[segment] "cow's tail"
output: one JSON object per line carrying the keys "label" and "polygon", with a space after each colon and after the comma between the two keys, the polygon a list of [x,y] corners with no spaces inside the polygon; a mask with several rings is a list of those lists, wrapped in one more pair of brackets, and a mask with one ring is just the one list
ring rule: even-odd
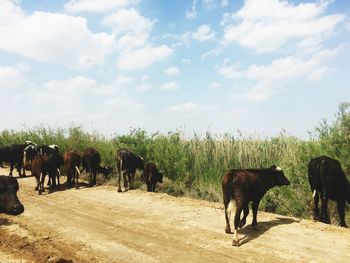
{"label": "cow's tail", "polygon": [[80,173],[81,174],[79,169],[76,165],[75,168],[75,169],[79,177],[80,177]]}
{"label": "cow's tail", "polygon": [[313,193],[312,197],[315,198],[316,194],[316,188],[313,192]]}
{"label": "cow's tail", "polygon": [[59,168],[57,168],[58,176],[61,176],[61,173]]}
{"label": "cow's tail", "polygon": [[27,157],[26,158],[27,154],[25,150],[24,152],[23,157],[23,167],[27,166],[26,165],[26,161]]}

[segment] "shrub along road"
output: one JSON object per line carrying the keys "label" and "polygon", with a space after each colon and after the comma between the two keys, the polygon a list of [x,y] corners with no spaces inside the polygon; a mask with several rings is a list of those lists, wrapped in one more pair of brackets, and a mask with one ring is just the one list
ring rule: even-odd
{"label": "shrub along road", "polygon": [[[18,178],[20,186],[19,197],[25,208],[25,212],[19,216],[8,216],[0,213],[0,262],[65,262],[70,259],[74,262],[231,262],[235,261],[250,262],[322,262],[330,261],[337,262],[350,262],[350,231],[339,227],[260,212],[258,214],[259,231],[252,230],[250,224],[252,216],[248,216],[248,225],[240,231],[241,247],[231,247],[232,235],[224,233],[225,222],[222,204],[184,198],[178,198],[159,193],[149,193],[139,190],[117,193],[115,186],[99,186],[91,188],[82,186],[80,190],[72,189],[63,190],[50,193],[46,192],[40,196],[34,191],[35,181],[34,177]],[[7,170],[1,169],[1,174],[7,174]]]}

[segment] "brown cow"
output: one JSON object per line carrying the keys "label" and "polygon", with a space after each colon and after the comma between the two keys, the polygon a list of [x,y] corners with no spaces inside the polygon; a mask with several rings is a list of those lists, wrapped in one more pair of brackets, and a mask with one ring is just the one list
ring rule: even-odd
{"label": "brown cow", "polygon": [[32,162],[32,175],[35,176],[37,182],[37,186],[35,188],[38,192],[40,194],[45,191],[44,186],[44,184],[45,178],[47,174],[52,178],[58,173],[59,175],[59,172],[56,163],[55,156],[51,155],[45,155],[39,155],[35,156]]}
{"label": "brown cow", "polygon": [[[232,207],[232,202],[235,201],[236,205],[236,211],[234,219],[234,225],[235,229],[234,233],[234,237],[232,245],[239,246],[238,232],[238,228],[242,228],[246,222],[246,218],[249,212],[248,203],[252,202],[253,221],[252,222],[253,229],[257,229],[257,213],[260,200],[269,189],[275,186],[289,185],[290,183],[280,168],[273,165],[271,168],[263,169],[231,169],[225,174],[222,180],[223,197],[226,223],[225,233],[231,233],[230,222],[230,218],[229,214]],[[239,218],[243,209],[244,213],[242,220]]]}
{"label": "brown cow", "polygon": [[79,189],[79,180],[80,172],[79,167],[81,163],[81,158],[80,153],[74,150],[69,150],[64,153],[64,164],[67,170],[67,183],[70,187],[72,185],[72,181],[74,182],[76,190],[77,189]]}
{"label": "brown cow", "polygon": [[89,185],[90,187],[94,185],[96,185],[96,176],[98,173],[102,173],[105,177],[112,172],[112,168],[103,167],[100,165],[101,159],[99,152],[95,149],[91,147],[86,149],[85,149],[83,153],[82,154],[82,168],[80,172],[83,172],[84,170],[89,173]]}
{"label": "brown cow", "polygon": [[150,192],[155,192],[155,190],[157,182],[163,183],[162,182],[163,175],[162,173],[158,171],[156,164],[152,163],[147,163],[144,170],[144,175],[147,186],[147,190]]}

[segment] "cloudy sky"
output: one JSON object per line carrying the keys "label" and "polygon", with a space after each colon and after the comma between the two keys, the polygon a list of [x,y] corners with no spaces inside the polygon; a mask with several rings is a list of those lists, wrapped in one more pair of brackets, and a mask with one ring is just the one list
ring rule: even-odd
{"label": "cloudy sky", "polygon": [[106,135],[127,133],[131,127],[139,127],[151,132],[157,131],[164,132],[180,129],[188,135],[209,130],[215,133],[235,133],[238,129],[246,133],[256,133],[263,136],[276,135],[284,128],[288,134],[306,138],[308,130],[312,130],[324,118],[331,120],[340,102],[350,100],[350,4],[344,0],[287,0],[67,0],[63,1],[21,0],[0,0],[0,112],[1,118],[0,129],[18,129],[35,126],[40,124],[64,127],[74,124],[80,124],[87,130],[97,130]]}

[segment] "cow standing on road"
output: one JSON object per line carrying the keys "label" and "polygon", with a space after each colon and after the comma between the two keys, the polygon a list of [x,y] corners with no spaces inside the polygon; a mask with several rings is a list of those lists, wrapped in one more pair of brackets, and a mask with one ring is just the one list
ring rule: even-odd
{"label": "cow standing on road", "polygon": [[85,149],[83,153],[82,154],[82,169],[80,173],[84,171],[84,170],[89,173],[89,186],[91,187],[96,184],[96,177],[98,173],[102,173],[106,179],[106,176],[112,172],[112,168],[104,167],[103,168],[100,164],[101,160],[101,157],[99,153],[96,149],[90,147],[90,148]]}
{"label": "cow standing on road", "polygon": [[[280,168],[273,165],[271,168],[263,169],[232,169],[227,172],[222,179],[222,184],[224,205],[226,224],[225,233],[231,233],[230,218],[231,210],[233,205],[231,202],[235,201],[236,205],[236,211],[234,219],[234,237],[232,245],[239,246],[238,232],[238,228],[242,228],[246,223],[246,219],[249,212],[249,202],[252,202],[253,219],[252,224],[253,229],[257,230],[257,212],[260,201],[267,191],[275,186],[289,185],[290,183]],[[242,220],[240,217],[243,209],[244,214]]]}
{"label": "cow standing on road", "polygon": [[136,169],[144,170],[144,162],[142,157],[138,156],[137,156],[131,152],[125,149],[120,149],[117,153],[116,158],[117,162],[118,182],[118,192],[122,192],[122,190],[120,185],[121,179],[121,174],[123,170],[124,189],[128,189],[128,184],[130,185],[130,189],[134,189],[134,180]]}
{"label": "cow standing on road", "polygon": [[[313,193],[313,219],[319,221],[330,224],[330,220],[328,216],[328,199],[335,200],[337,203],[337,208],[340,220],[340,225],[343,227],[347,227],[345,220],[345,205],[346,201],[350,204],[350,185],[342,169],[339,161],[326,156],[321,156],[310,160],[308,167],[308,177],[310,186]],[[318,205],[319,198],[321,198],[321,216]]]}
{"label": "cow standing on road", "polygon": [[64,153],[64,164],[66,168],[67,172],[67,182],[68,186],[71,186],[73,181],[75,185],[76,190],[77,189],[79,188],[79,182],[80,172],[79,167],[81,163],[81,157],[80,153],[74,150],[69,150]]}

